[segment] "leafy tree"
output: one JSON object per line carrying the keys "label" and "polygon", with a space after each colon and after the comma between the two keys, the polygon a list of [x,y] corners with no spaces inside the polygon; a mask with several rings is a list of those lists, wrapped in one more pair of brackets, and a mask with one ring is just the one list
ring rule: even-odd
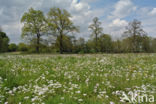
{"label": "leafy tree", "polygon": [[24,25],[22,29],[22,37],[31,38],[30,41],[33,37],[34,38],[36,39],[36,43],[35,48],[36,46],[36,51],[38,54],[40,50],[40,46],[41,36],[43,36],[46,32],[46,27],[45,29],[46,25],[46,20],[42,11],[38,10],[34,10],[33,8],[30,8],[28,12],[24,13],[24,14],[21,19],[21,22],[25,24]]}
{"label": "leafy tree", "polygon": [[130,24],[126,27],[126,31],[123,33],[125,34],[129,37],[132,37],[128,39],[132,40],[131,41],[132,47],[133,52],[137,52],[140,51],[141,45],[140,47],[142,40],[142,36],[147,35],[146,33],[142,28],[141,22],[135,19],[133,21],[129,23]]}
{"label": "leafy tree", "polygon": [[100,51],[103,52],[111,52],[113,50],[113,46],[111,36],[106,34],[104,34],[99,37],[99,41]]}
{"label": "leafy tree", "polygon": [[95,43],[94,39],[89,39],[86,43],[86,48],[88,49],[86,49],[88,53],[96,53],[95,47]]}
{"label": "leafy tree", "polygon": [[122,52],[121,51],[122,45],[121,40],[116,40],[118,41],[114,41],[112,42],[113,48],[113,52],[118,53]]}
{"label": "leafy tree", "polygon": [[97,53],[98,49],[97,46],[98,44],[98,37],[101,33],[102,35],[102,30],[103,30],[101,26],[100,28],[101,22],[100,23],[98,17],[95,17],[93,20],[93,25],[92,23],[89,27],[92,31],[92,36],[96,37],[95,38],[95,49]]}
{"label": "leafy tree", "polygon": [[87,50],[84,49],[86,48],[85,45],[86,47],[85,43],[85,39],[81,37],[79,38],[77,38],[79,39],[75,41],[74,52],[79,53],[83,53]]}
{"label": "leafy tree", "polygon": [[48,13],[48,25],[50,30],[48,31],[52,31],[52,33],[56,35],[60,38],[59,41],[59,47],[61,55],[63,52],[63,44],[64,46],[63,41],[63,36],[68,34],[72,32],[77,32],[79,31],[78,27],[74,26],[73,22],[70,20],[71,16],[67,11],[63,9],[64,10],[57,8],[51,8],[49,12]]}
{"label": "leafy tree", "polygon": [[9,46],[9,50],[10,52],[14,52],[17,51],[17,45],[13,43],[12,42]]}
{"label": "leafy tree", "polygon": [[142,39],[142,51],[145,52],[151,52],[151,48],[150,41],[151,41],[150,37],[146,36],[143,36]]}
{"label": "leafy tree", "polygon": [[156,52],[156,38],[154,38],[153,40],[152,38],[151,47],[152,52]]}
{"label": "leafy tree", "polygon": [[[71,37],[67,36],[68,35],[63,35],[62,38],[62,45],[63,43],[62,50],[64,52],[70,52],[71,54],[72,50],[72,46],[74,46],[72,44]],[[60,39],[61,39],[59,35],[56,40],[55,46],[57,47],[55,48],[59,48],[60,46]]]}
{"label": "leafy tree", "polygon": [[24,51],[22,52],[28,51],[28,45],[27,45],[24,43],[19,43],[18,46],[18,50],[20,51]]}
{"label": "leafy tree", "polygon": [[8,45],[9,47],[8,43],[9,45],[9,39],[7,35],[5,34],[7,33],[1,32],[0,33],[0,52],[4,52],[8,51]]}

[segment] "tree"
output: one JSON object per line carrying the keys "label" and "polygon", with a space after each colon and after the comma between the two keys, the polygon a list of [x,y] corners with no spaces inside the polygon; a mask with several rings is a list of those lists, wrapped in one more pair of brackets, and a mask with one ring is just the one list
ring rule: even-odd
{"label": "tree", "polygon": [[71,16],[67,11],[63,9],[64,10],[57,8],[51,8],[49,12],[48,13],[48,25],[50,30],[48,31],[50,31],[57,36],[57,38],[59,37],[60,38],[59,41],[59,46],[60,52],[62,55],[63,51],[63,35],[66,35],[72,32],[77,32],[79,31],[78,27],[74,26],[73,22],[70,20]]}
{"label": "tree", "polygon": [[[72,44],[71,37],[64,35],[62,37],[62,45],[63,43],[62,50],[64,52],[70,52],[71,54],[72,50],[72,46],[74,46]],[[56,45],[56,49],[58,47],[59,49],[60,45],[60,36],[58,36],[56,40],[55,47]]]}
{"label": "tree", "polygon": [[10,52],[14,52],[17,51],[17,45],[13,43],[12,42],[9,46],[9,50]]}
{"label": "tree", "polygon": [[85,39],[81,37],[79,38],[77,39],[79,40],[76,40],[74,48],[74,52],[79,53],[84,53],[85,51],[85,47],[86,49],[85,44]]}
{"label": "tree", "polygon": [[93,24],[90,25],[89,28],[90,29],[92,30],[92,36],[95,36],[95,49],[97,53],[98,49],[97,46],[98,44],[98,37],[101,33],[102,35],[102,30],[103,30],[101,26],[100,28],[101,22],[100,23],[98,17],[95,17],[93,20]]}
{"label": "tree", "polygon": [[39,53],[40,47],[41,36],[43,36],[46,32],[46,27],[45,29],[46,25],[46,20],[42,11],[38,10],[33,10],[35,9],[31,8],[30,7],[29,12],[24,13],[24,14],[21,19],[21,22],[25,24],[24,25],[22,29],[22,37],[28,37],[26,38],[30,37],[31,39],[34,38],[36,39],[36,43],[35,48],[36,46],[36,52]]}
{"label": "tree", "polygon": [[142,51],[145,52],[151,52],[152,51],[151,48],[150,41],[153,41],[149,38],[151,37],[145,36],[143,36],[142,39]]}
{"label": "tree", "polygon": [[154,38],[153,40],[152,38],[151,47],[152,52],[156,52],[156,38]]}
{"label": "tree", "polygon": [[18,46],[18,50],[23,52],[28,51],[28,46],[24,43],[19,43]]}
{"label": "tree", "polygon": [[2,29],[0,25],[0,32],[2,32]]}
{"label": "tree", "polygon": [[123,33],[129,37],[132,37],[128,39],[131,39],[132,48],[133,52],[137,52],[140,51],[141,45],[140,47],[141,43],[142,39],[141,41],[142,37],[142,36],[147,35],[146,33],[142,28],[141,22],[135,19],[133,21],[129,23],[130,24],[126,27],[126,31]]}
{"label": "tree", "polygon": [[1,32],[0,33],[0,52],[4,52],[8,51],[9,37],[5,34],[7,33]]}
{"label": "tree", "polygon": [[104,34],[100,36],[99,39],[99,43],[100,51],[103,52],[111,52],[113,47],[111,36],[106,34]]}

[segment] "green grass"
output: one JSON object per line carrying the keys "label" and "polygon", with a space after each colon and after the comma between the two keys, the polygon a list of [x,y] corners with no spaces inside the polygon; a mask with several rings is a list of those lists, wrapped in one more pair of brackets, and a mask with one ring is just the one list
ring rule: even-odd
{"label": "green grass", "polygon": [[[145,93],[143,94],[153,95],[156,99],[156,54],[106,54],[74,55],[29,55],[7,54],[2,54],[0,57],[0,104],[8,103],[9,104],[43,104],[104,104],[121,104],[120,97],[122,97],[122,92],[125,92],[127,94],[131,91],[140,91]],[[155,104],[154,102],[152,103],[146,102],[145,104]]]}

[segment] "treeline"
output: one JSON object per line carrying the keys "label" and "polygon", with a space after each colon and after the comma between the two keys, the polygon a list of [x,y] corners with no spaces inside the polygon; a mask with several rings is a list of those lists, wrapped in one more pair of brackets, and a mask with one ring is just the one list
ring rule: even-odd
{"label": "treeline", "polygon": [[21,19],[21,23],[23,23],[22,34],[22,38],[27,42],[23,43],[19,43],[18,45],[14,44],[8,44],[9,40],[5,33],[1,31],[0,34],[0,52],[4,52],[8,51],[12,52],[14,51],[18,51],[34,53],[34,52],[39,53],[72,53],[127,53],[131,52],[135,53],[146,52],[156,52],[156,38],[150,37],[148,35],[142,28],[141,22],[135,19],[128,24],[129,25],[125,27],[125,31],[126,32],[122,33],[122,36],[120,40],[116,40],[112,39],[111,35],[103,33],[103,29],[101,25],[101,23],[97,17],[94,18],[91,25],[88,27],[91,32],[90,38],[87,40],[84,39],[84,37],[76,38],[78,37],[72,34],[78,34],[75,32],[79,32],[79,26],[75,26],[72,20],[71,19],[71,15],[66,10],[58,8],[51,8],[49,12],[48,12],[46,16],[42,11],[38,10],[34,10],[33,8],[30,8],[28,12],[24,13],[24,14]]}

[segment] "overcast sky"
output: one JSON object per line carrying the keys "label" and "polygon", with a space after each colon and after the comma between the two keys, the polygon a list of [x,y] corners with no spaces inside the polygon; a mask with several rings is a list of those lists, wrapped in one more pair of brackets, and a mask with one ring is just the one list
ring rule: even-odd
{"label": "overcast sky", "polygon": [[80,37],[84,37],[88,39],[90,32],[88,29],[88,25],[92,22],[93,17],[97,16],[98,18],[99,16],[101,23],[102,21],[102,26],[105,30],[102,32],[109,34],[113,36],[113,38],[119,38],[124,30],[124,28],[128,23],[128,22],[134,20],[132,19],[137,19],[141,21],[144,29],[150,36],[156,37],[155,31],[156,29],[156,0],[0,0],[0,25],[10,38],[12,44],[13,43],[17,43],[21,42],[21,32],[22,24],[20,23],[20,19],[24,12],[28,11],[29,8],[32,7],[36,9],[42,10],[45,14],[48,12],[51,7],[57,7],[62,8],[68,10],[71,14],[72,15],[72,19],[76,25],[81,26],[80,30],[81,32],[76,36]]}

